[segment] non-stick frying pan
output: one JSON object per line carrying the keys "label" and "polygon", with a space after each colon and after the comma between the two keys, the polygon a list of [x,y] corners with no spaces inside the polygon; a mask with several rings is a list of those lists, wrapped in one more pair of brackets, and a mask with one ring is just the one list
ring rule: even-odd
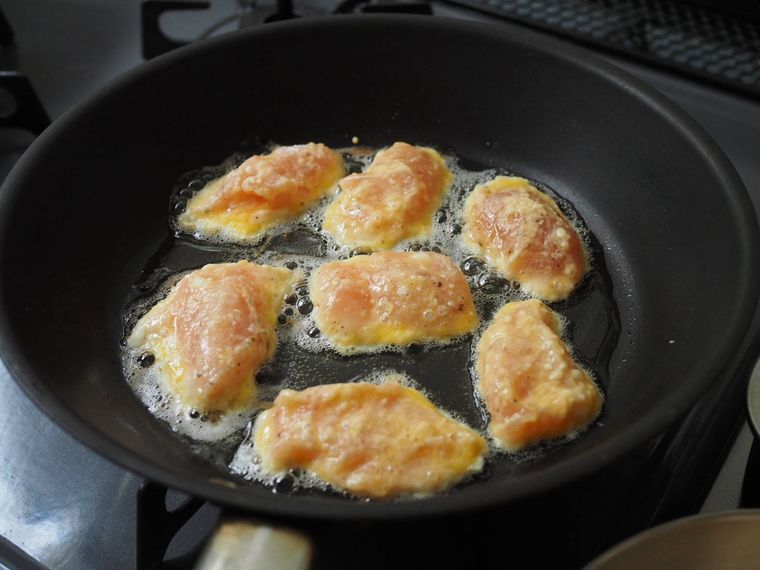
{"label": "non-stick frying pan", "polygon": [[[512,501],[552,489],[596,470],[654,436],[689,407],[726,366],[746,334],[758,293],[758,230],[752,206],[732,166],[714,142],[677,107],[631,77],[575,49],[511,27],[492,27],[439,19],[360,16],[274,24],[192,45],[139,67],[53,124],[24,155],[3,186],[0,201],[0,339],[3,360],[26,393],[59,424],[103,455],[154,480],[229,505],[265,514],[315,518],[381,518],[453,512]],[[345,147],[355,134],[365,145],[382,146],[400,140],[446,147],[473,164],[513,171],[548,184],[573,203],[601,245],[621,323],[621,334],[610,364],[602,422],[581,437],[530,462],[495,461],[488,476],[443,495],[413,502],[360,502],[328,494],[284,495],[237,479],[198,456],[144,409],[123,378],[119,358],[123,307],[144,266],[167,235],[169,194],[180,174],[226,158],[246,138],[288,144],[314,140]]]}

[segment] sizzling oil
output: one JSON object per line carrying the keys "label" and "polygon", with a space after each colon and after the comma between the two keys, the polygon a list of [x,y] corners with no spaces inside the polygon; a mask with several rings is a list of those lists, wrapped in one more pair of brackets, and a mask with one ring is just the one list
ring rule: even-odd
{"label": "sizzling oil", "polygon": [[[257,471],[250,447],[250,427],[257,411],[273,400],[282,388],[300,389],[319,384],[363,380],[391,370],[411,379],[440,409],[487,436],[488,415],[475,386],[474,347],[496,311],[506,302],[528,298],[517,285],[488,270],[485,261],[472,255],[461,241],[464,200],[474,187],[499,175],[520,176],[512,171],[481,168],[477,163],[460,161],[453,153],[441,153],[455,178],[434,218],[430,235],[398,243],[395,251],[436,251],[450,256],[466,275],[481,323],[474,333],[445,342],[417,344],[406,347],[379,346],[360,355],[344,356],[332,349],[311,318],[312,303],[308,296],[307,278],[313,269],[323,262],[368,253],[339,246],[321,228],[325,208],[337,192],[337,187],[297,220],[271,229],[256,242],[244,244],[184,234],[176,227],[176,219],[195,192],[244,161],[250,154],[269,151],[271,144],[238,151],[219,165],[200,169],[181,176],[171,195],[169,217],[171,233],[147,262],[127,302],[124,320],[125,339],[138,319],[162,298],[183,273],[207,264],[242,260],[300,270],[304,279],[286,299],[278,321],[279,346],[274,360],[262,368],[256,376],[261,405],[226,418],[208,418],[178,404],[161,386],[150,366],[140,366],[141,354],[122,348],[125,373],[132,387],[153,414],[168,423],[192,448],[221,468],[268,486],[276,493],[336,493],[314,477],[302,472],[272,477]],[[571,203],[536,180],[530,182],[553,198],[578,232],[589,254],[589,271],[574,293],[566,300],[548,305],[564,319],[564,337],[576,361],[589,371],[604,392],[609,383],[609,361],[619,337],[620,323],[602,248]],[[488,461],[522,463],[539,457],[577,434],[509,455],[493,449]],[[341,150],[348,173],[362,171],[371,162],[375,149],[355,147]],[[487,466],[484,473],[470,480],[482,479],[491,469]]]}

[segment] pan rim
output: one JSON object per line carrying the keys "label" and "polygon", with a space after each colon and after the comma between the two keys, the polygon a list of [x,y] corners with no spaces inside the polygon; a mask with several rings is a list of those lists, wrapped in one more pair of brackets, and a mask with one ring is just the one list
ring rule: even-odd
{"label": "pan rim", "polygon": [[[327,509],[323,500],[310,501],[311,497],[254,496],[241,492],[227,481],[214,481],[191,473],[168,470],[149,461],[98,431],[69,407],[51,396],[37,380],[31,363],[21,357],[8,322],[7,308],[0,303],[0,355],[14,380],[35,405],[67,432],[99,454],[131,471],[168,486],[186,491],[218,503],[270,515],[314,519],[386,519],[431,516],[475,510],[522,500],[573,482],[611,463],[653,437],[690,408],[733,359],[742,356],[736,352],[748,332],[754,310],[736,311],[729,328],[731,334],[722,335],[718,359],[676,397],[672,392],[666,396],[661,407],[610,441],[604,441],[594,450],[570,458],[562,463],[495,489],[479,489],[475,486],[422,501],[361,503],[352,501],[332,501]],[[738,305],[755,309],[760,282],[760,268],[755,260],[760,259],[760,234],[751,201],[736,171],[721,149],[693,119],[663,95],[636,78],[586,51],[526,29],[506,24],[493,25],[440,17],[432,18],[398,15],[348,15],[338,18],[330,16],[269,24],[263,27],[231,33],[194,43],[131,69],[77,105],[52,124],[22,156],[0,190],[0,250],[4,247],[4,235],[14,199],[13,189],[36,154],[94,103],[108,98],[142,78],[215,45],[221,47],[248,35],[279,35],[281,29],[296,32],[301,28],[335,29],[347,26],[401,25],[423,29],[490,36],[497,40],[523,45],[602,77],[625,90],[689,138],[722,183],[727,202],[732,210],[743,245],[744,290],[735,292]]]}

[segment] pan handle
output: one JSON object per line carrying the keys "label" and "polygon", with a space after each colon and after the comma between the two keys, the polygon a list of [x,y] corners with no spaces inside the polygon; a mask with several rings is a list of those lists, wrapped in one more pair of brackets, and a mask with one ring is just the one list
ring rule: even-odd
{"label": "pan handle", "polygon": [[310,566],[312,548],[310,540],[302,534],[283,527],[274,527],[262,522],[256,522],[246,519],[231,519],[222,521],[215,531],[195,566],[195,570],[241,570],[245,569],[268,570],[307,570]]}
{"label": "pan handle", "polygon": [[[309,568],[312,554],[312,542],[301,533],[275,523],[252,519],[244,513],[222,508],[218,516],[217,525],[199,556],[198,549],[194,549],[181,564],[183,568],[197,556],[196,570],[235,570],[239,569],[274,570],[305,570]],[[147,570],[176,568],[177,559],[165,563],[164,559],[175,536],[206,503],[206,499],[179,494],[179,503],[171,507],[169,503],[176,503],[177,496],[170,498],[171,491],[163,485],[146,481],[137,492],[137,534],[136,568]]]}

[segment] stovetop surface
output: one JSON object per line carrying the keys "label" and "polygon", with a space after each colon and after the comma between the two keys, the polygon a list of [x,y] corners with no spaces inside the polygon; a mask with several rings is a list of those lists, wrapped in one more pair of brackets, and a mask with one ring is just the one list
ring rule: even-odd
{"label": "stovetop surface", "polygon": [[[27,399],[0,364],[0,492],[0,554],[0,567],[33,567],[70,569],[136,567],[137,492],[144,480],[96,455],[58,428]],[[141,63],[139,2],[128,0],[105,2],[94,0],[3,0],[0,5],[16,34],[18,66],[27,74],[53,120],[122,71]],[[608,59],[659,89],[693,116],[714,137],[733,162],[751,194],[756,211],[760,212],[760,103],[634,63],[602,54]],[[209,11],[167,15],[162,23],[170,35],[189,40],[205,34],[218,22],[215,33],[236,28],[238,3],[232,0],[214,1]],[[702,509],[720,510],[738,507],[739,489],[751,437],[745,425]],[[206,504],[170,546],[170,558],[190,551],[218,516],[219,508]],[[0,133],[0,175],[4,176],[32,138],[23,132]],[[351,529],[323,529],[317,533],[325,545],[347,543],[373,530],[364,527]],[[494,22],[495,18],[447,4],[435,4],[435,14]],[[442,548],[439,559],[464,563],[472,559],[458,547]],[[420,530],[415,540],[422,545],[461,532],[461,527],[438,534]],[[383,560],[383,545],[374,543],[361,560]],[[322,567],[338,567],[347,561],[329,557],[323,558]],[[470,535],[451,539],[462,545],[478,540]],[[482,567],[494,560],[485,555],[478,559]],[[736,409],[737,421],[740,425],[742,409]]]}

